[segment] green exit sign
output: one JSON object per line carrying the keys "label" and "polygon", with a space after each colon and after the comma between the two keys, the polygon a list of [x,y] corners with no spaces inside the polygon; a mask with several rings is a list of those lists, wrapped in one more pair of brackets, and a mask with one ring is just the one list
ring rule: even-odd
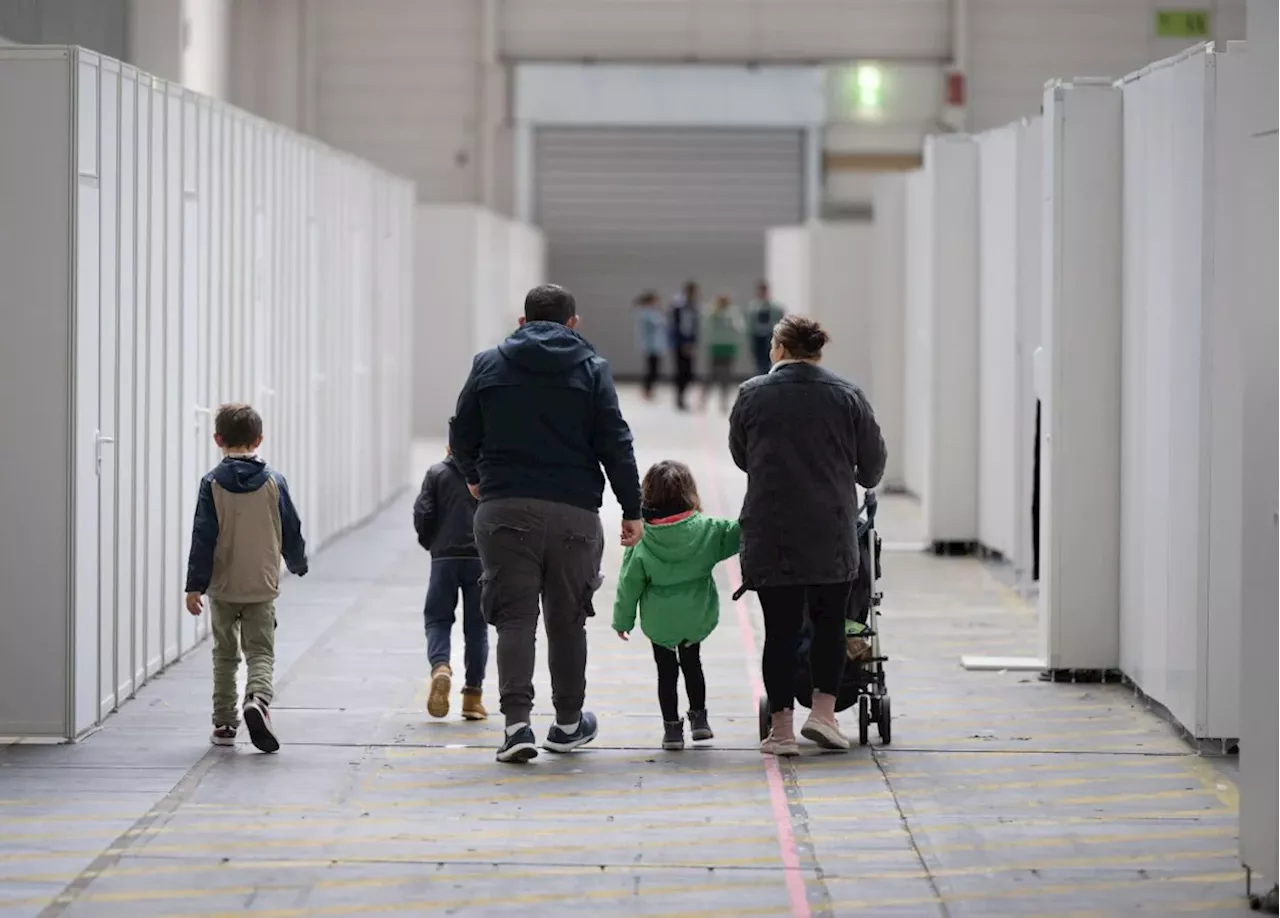
{"label": "green exit sign", "polygon": [[1156,33],[1159,38],[1183,38],[1206,39],[1211,38],[1211,15],[1209,10],[1162,10],[1156,12]]}

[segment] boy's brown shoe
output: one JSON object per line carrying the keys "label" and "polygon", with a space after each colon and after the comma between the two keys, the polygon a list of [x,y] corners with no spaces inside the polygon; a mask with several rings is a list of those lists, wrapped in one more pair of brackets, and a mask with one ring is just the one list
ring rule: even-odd
{"label": "boy's brown shoe", "polygon": [[446,663],[441,663],[433,667],[431,675],[429,693],[427,703],[427,711],[432,717],[442,718],[448,715],[449,709],[449,697],[451,689],[451,667]]}
{"label": "boy's brown shoe", "polygon": [[482,689],[474,687],[464,687],[462,691],[462,717],[467,720],[479,721],[487,719],[487,711],[482,702]]}

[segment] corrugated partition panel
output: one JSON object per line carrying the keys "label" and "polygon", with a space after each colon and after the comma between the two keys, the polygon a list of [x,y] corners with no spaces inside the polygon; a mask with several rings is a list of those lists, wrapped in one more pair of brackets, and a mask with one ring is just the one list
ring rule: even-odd
{"label": "corrugated partition panel", "polygon": [[824,351],[823,365],[859,385],[864,391],[868,391],[871,377],[874,318],[870,293],[872,230],[870,221],[845,221],[841,222],[813,222],[807,225],[810,250],[810,297],[812,314],[830,334],[831,339]]}
{"label": "corrugated partition panel", "polygon": [[1018,348],[1018,126],[1010,125],[978,136],[980,177],[979,224],[979,427],[978,540],[986,547],[1012,560],[1016,549],[1017,515],[1019,511],[1017,466]]}
{"label": "corrugated partition panel", "polygon": [[908,174],[906,185],[906,230],[905,234],[903,460],[905,487],[923,502],[927,500],[930,475],[931,423],[933,376],[933,343],[931,314],[934,283],[932,209],[932,186],[928,175],[921,170]]}
{"label": "corrugated partition panel", "polygon": [[[1238,683],[1230,658],[1209,663],[1209,642],[1239,634],[1238,540],[1215,544],[1209,533],[1239,530],[1239,505],[1224,484],[1240,476],[1239,427],[1228,420],[1242,398],[1229,339],[1230,323],[1215,321],[1215,226],[1236,220],[1236,214],[1214,211],[1219,178],[1215,173],[1216,81],[1218,56],[1203,50],[1156,64],[1125,82],[1125,203],[1122,472],[1121,665],[1133,681],[1197,736],[1235,736]],[[1209,721],[1210,685],[1216,696],[1234,691],[1236,697],[1218,705]],[[1219,682],[1221,672],[1234,688]]]}
{"label": "corrugated partition panel", "polygon": [[766,234],[766,277],[770,285],[771,296],[788,312],[806,315],[811,313],[810,291],[811,261],[810,239],[808,228],[800,226],[783,226],[769,229]]}
{"label": "corrugated partition panel", "polygon": [[882,487],[896,489],[905,487],[903,468],[903,414],[905,294],[906,198],[906,176],[900,172],[876,176],[874,188],[872,263],[870,279],[873,314],[870,395],[887,446],[888,456]]}
{"label": "corrugated partition panel", "polygon": [[75,591],[75,734],[88,728],[207,635],[207,620],[188,617],[181,602],[198,479],[220,459],[211,428],[213,413],[222,402],[249,401],[261,411],[266,429],[262,454],[288,477],[312,552],[377,509],[407,481],[409,450],[409,355],[414,191],[411,184],[287,130],[88,52],[78,51],[76,100],[80,149],[76,214],[77,440]]}
{"label": "corrugated partition panel", "polygon": [[1036,416],[1037,402],[1034,373],[1034,354],[1041,342],[1041,213],[1043,190],[1043,125],[1040,117],[1021,123],[1017,130],[1018,139],[1017,234],[1018,303],[1017,340],[1018,363],[1016,448],[1018,457],[1018,484],[1015,496],[1015,544],[1014,565],[1024,586],[1032,582],[1034,571],[1032,540],[1033,521],[1031,511],[1035,487]]}
{"label": "corrugated partition panel", "polygon": [[923,168],[930,182],[933,273],[929,311],[932,371],[929,419],[929,481],[923,506],[927,537],[934,541],[971,541],[977,538],[978,445],[978,244],[978,161],[976,144],[968,137],[950,135],[927,138]]}
{"label": "corrugated partition panel", "polygon": [[1042,215],[1042,337],[1044,349],[1042,411],[1040,612],[1046,662],[1051,670],[1114,669],[1119,665],[1121,365],[1121,272],[1123,184],[1122,93],[1108,81],[1085,80],[1049,83],[1044,94],[1044,189]]}

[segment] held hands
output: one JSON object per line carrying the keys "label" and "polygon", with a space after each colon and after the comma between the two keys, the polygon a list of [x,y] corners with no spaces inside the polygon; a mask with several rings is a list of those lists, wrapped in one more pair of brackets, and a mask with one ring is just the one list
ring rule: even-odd
{"label": "held hands", "polygon": [[627,520],[623,519],[621,526],[621,544],[625,547],[632,547],[638,544],[641,540],[644,530],[643,521],[639,520]]}
{"label": "held hands", "polygon": [[472,497],[478,501],[480,498],[479,484],[468,483],[467,486],[468,490]]}
{"label": "held hands", "polygon": [[195,616],[199,616],[202,612],[203,607],[202,600],[202,594],[197,592],[188,592],[185,597],[185,602],[186,608],[190,615]]}
{"label": "held hands", "polygon": [[618,631],[617,634],[619,638],[625,642],[629,640],[629,632],[622,631]]}

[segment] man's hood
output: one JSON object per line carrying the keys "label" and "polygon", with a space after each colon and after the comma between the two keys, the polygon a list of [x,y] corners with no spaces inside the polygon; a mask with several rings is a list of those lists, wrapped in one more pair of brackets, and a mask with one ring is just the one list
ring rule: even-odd
{"label": "man's hood", "polygon": [[594,348],[582,337],[566,326],[551,322],[527,322],[517,330],[497,348],[503,357],[530,372],[542,374],[561,374],[597,355]]}
{"label": "man's hood", "polygon": [[266,463],[257,457],[246,457],[230,456],[225,458],[213,471],[213,478],[225,490],[235,493],[248,493],[260,489],[271,475]]}

